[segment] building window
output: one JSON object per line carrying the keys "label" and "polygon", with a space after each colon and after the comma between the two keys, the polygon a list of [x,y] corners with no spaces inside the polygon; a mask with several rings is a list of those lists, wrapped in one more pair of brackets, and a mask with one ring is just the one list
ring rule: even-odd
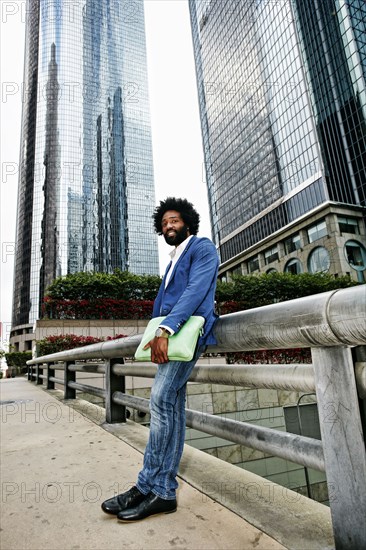
{"label": "building window", "polygon": [[362,270],[366,269],[366,250],[364,246],[356,241],[349,240],[345,244],[345,255],[348,262],[352,268],[358,271],[362,271]]}
{"label": "building window", "polygon": [[299,259],[295,258],[291,258],[287,263],[284,270],[286,272],[294,274],[298,274],[303,272],[303,268],[301,263]]}
{"label": "building window", "polygon": [[312,226],[308,228],[307,232],[308,236],[309,243],[311,243],[327,235],[327,231],[325,219]]}
{"label": "building window", "polygon": [[278,251],[277,244],[276,246],[266,250],[264,253],[264,256],[266,265],[275,261],[278,260],[279,254],[278,256]]}
{"label": "building window", "polygon": [[317,247],[309,254],[308,261],[308,271],[312,273],[321,272],[325,272],[329,270],[330,266],[330,257],[329,253],[327,249],[323,247]]}
{"label": "building window", "polygon": [[256,257],[250,258],[248,261],[248,271],[251,273],[257,270],[259,270],[259,259],[257,255]]}
{"label": "building window", "polygon": [[277,273],[277,270],[275,268],[271,268],[267,270],[266,273],[269,274],[273,273]]}
{"label": "building window", "polygon": [[297,235],[293,235],[285,240],[284,242],[285,250],[286,254],[289,254],[301,248],[301,244],[300,235],[296,234]]}
{"label": "building window", "polygon": [[356,218],[342,217],[338,216],[338,222],[340,231],[343,233],[359,234],[359,230],[358,221]]}

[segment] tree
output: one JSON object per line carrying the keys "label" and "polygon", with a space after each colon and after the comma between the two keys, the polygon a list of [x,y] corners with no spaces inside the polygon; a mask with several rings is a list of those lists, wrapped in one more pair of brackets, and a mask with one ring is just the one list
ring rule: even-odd
{"label": "tree", "polygon": [[13,352],[5,353],[5,357],[7,364],[9,368],[13,368],[19,373],[24,372],[27,368],[27,364],[26,364],[28,360],[32,359],[32,351],[25,351],[23,352]]}

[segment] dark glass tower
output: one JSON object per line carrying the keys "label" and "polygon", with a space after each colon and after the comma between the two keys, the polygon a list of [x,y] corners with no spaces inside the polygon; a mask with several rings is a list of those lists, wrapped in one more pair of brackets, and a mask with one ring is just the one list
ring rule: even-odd
{"label": "dark glass tower", "polygon": [[47,287],[57,276],[76,271],[96,271],[111,272],[115,267],[139,274],[159,274],[157,240],[151,232],[151,217],[155,203],[149,106],[148,96],[143,1],[139,0],[129,3],[105,0],[88,0],[43,2],[39,0],[27,0],[26,44],[19,187],[12,327],[32,323],[39,317],[43,295]]}
{"label": "dark glass tower", "polygon": [[[235,265],[244,273],[271,268],[278,270],[279,266],[271,263],[287,256],[285,247],[275,250],[277,243],[271,238],[277,234],[277,242],[289,227],[294,233],[299,223],[326,205],[347,205],[346,220],[354,207],[357,229],[350,232],[359,236],[357,243],[361,263],[366,270],[365,226],[362,220],[362,207],[366,207],[366,4],[361,0],[342,2],[338,0],[286,0],[282,2],[229,0],[225,2],[190,0],[190,8],[212,229],[223,266]],[[334,272],[344,273],[349,269],[343,261],[343,243],[333,240],[328,254]],[[298,250],[312,244],[304,226]],[[331,225],[339,222],[335,218],[327,222],[326,237],[330,235]],[[313,271],[319,263],[307,262]],[[352,219],[346,223],[348,230],[353,223]],[[240,254],[245,263],[239,266]],[[340,211],[331,213],[340,217]],[[242,253],[252,255],[246,259]]]}

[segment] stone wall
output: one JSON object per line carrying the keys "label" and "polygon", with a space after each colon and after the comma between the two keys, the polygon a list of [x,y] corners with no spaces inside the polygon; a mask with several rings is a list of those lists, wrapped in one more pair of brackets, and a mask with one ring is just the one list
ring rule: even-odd
{"label": "stone wall", "polygon": [[[284,407],[296,405],[299,398],[304,393],[281,390],[251,389],[211,384],[189,384],[187,395],[187,404],[188,408],[221,416],[235,420],[279,430],[286,431],[284,412]],[[286,460],[241,445],[235,444],[222,438],[212,436],[193,429],[187,428],[186,435],[186,443],[220,459],[257,474],[269,480],[306,495],[307,491],[304,467]],[[325,474],[314,470],[308,470],[312,498],[326,504],[328,498]],[[315,396],[305,396],[301,403],[315,403]]]}
{"label": "stone wall", "polygon": [[113,337],[119,334],[123,334],[127,336],[131,336],[139,333],[143,333],[148,321],[144,320],[72,320],[68,319],[62,320],[43,319],[36,322],[34,331],[36,340],[40,340],[52,335],[67,334],[74,334],[80,336],[91,336],[100,338]]}

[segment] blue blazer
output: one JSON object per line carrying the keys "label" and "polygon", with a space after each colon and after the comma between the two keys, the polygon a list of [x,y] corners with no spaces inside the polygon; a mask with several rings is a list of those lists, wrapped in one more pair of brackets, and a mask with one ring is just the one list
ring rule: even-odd
{"label": "blue blazer", "polygon": [[166,289],[165,280],[171,264],[168,265],[156,298],[153,309],[153,317],[165,316],[164,325],[177,332],[191,315],[199,315],[205,317],[204,333],[199,342],[199,346],[206,344],[215,344],[216,341],[212,333],[213,326],[218,316],[214,312],[214,305],[216,285],[219,263],[217,251],[212,241],[206,238],[200,238],[193,236],[175,265]]}

